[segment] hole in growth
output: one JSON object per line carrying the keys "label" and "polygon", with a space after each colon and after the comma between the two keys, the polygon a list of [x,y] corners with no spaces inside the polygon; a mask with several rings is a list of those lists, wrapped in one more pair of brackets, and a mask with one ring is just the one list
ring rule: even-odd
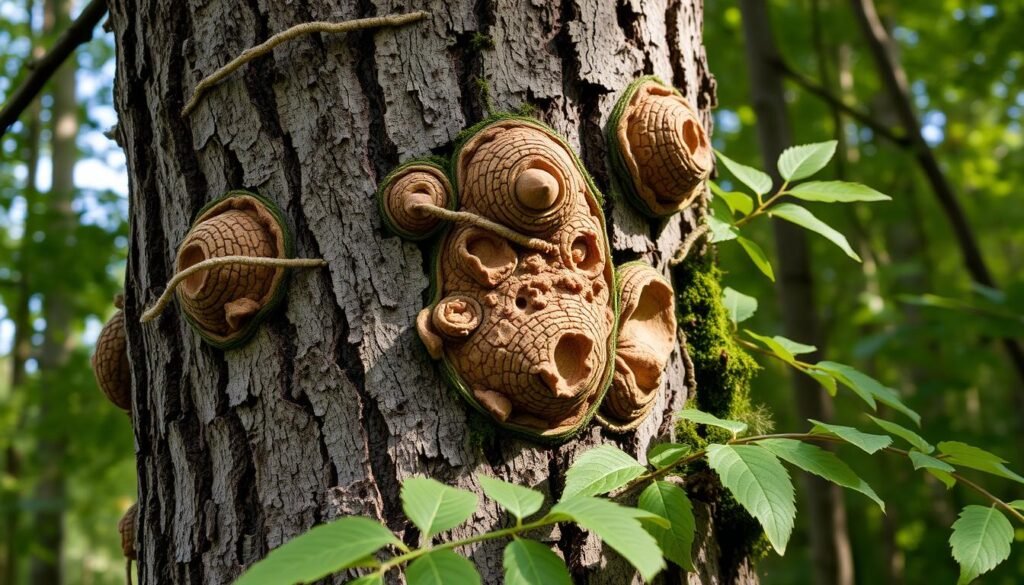
{"label": "hole in growth", "polygon": [[694,121],[690,120],[684,121],[683,130],[683,138],[688,150],[692,153],[702,146],[702,142],[699,130]]}
{"label": "hole in growth", "polygon": [[[180,253],[179,271],[182,271],[207,259],[206,254],[202,246],[198,244],[190,244]],[[182,288],[187,295],[192,296],[201,290],[206,281],[209,271],[207,270],[202,270],[187,277],[182,284]]]}
{"label": "hole in growth", "polygon": [[556,344],[553,357],[558,374],[569,388],[573,387],[584,381],[590,373],[590,367],[587,362],[593,346],[592,340],[586,335],[579,333],[566,333],[561,336]]}

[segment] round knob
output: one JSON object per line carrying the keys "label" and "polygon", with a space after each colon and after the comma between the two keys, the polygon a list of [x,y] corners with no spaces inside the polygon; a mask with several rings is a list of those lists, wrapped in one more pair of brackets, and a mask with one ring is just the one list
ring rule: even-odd
{"label": "round knob", "polygon": [[539,168],[530,168],[520,174],[516,181],[516,195],[520,203],[530,209],[540,211],[548,209],[557,201],[560,190],[559,180],[547,171]]}

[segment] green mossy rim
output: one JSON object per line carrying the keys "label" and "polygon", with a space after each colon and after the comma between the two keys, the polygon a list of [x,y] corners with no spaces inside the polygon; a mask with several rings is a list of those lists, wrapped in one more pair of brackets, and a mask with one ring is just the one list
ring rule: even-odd
{"label": "green mossy rim", "polygon": [[623,193],[627,201],[645,216],[652,219],[662,219],[677,214],[681,210],[675,210],[665,213],[660,213],[653,210],[647,204],[638,194],[632,175],[625,163],[621,145],[618,140],[617,129],[623,113],[628,104],[641,85],[651,82],[656,83],[682,97],[682,93],[653,74],[636,79],[625,89],[615,105],[604,129],[604,135],[607,148],[607,156],[612,173],[613,194]]}
{"label": "green mossy rim", "polygon": [[[441,371],[448,385],[456,390],[476,411],[480,412],[500,428],[527,439],[545,444],[557,444],[572,438],[588,425],[595,416],[609,388],[614,370],[614,361],[618,332],[619,307],[617,271],[613,270],[612,282],[613,290],[610,296],[614,317],[609,336],[608,349],[605,371],[598,385],[598,392],[593,404],[577,424],[560,432],[539,432],[532,427],[500,422],[478,403],[445,354],[441,357]],[[614,267],[603,209],[604,198],[575,151],[561,135],[551,127],[536,119],[514,114],[502,113],[492,115],[459,133],[453,153],[449,159],[448,176],[456,195],[459,191],[456,168],[462,149],[469,140],[479,132],[497,123],[505,121],[514,121],[529,125],[542,131],[557,141],[569,154],[577,169],[582,174],[590,192],[596,201],[595,209],[604,237],[606,259]],[[432,310],[440,299],[440,250],[452,226],[447,225],[434,245],[432,253],[433,270],[430,279],[430,302],[427,308]]]}
{"label": "green mossy rim", "polygon": [[[448,182],[450,187],[454,184],[448,170],[448,163],[446,158],[435,156],[412,159],[401,164],[389,172],[379,184],[375,194],[379,215],[388,231],[406,240],[416,242],[430,239],[446,228],[446,221],[439,221],[437,226],[425,232],[419,233],[408,232],[393,222],[386,209],[384,194],[395,178],[402,174],[409,168],[413,166],[425,166],[437,170]],[[457,189],[451,188],[449,195],[449,203],[446,209],[453,210],[458,208],[458,198]]]}
{"label": "green mossy rim", "polygon": [[[622,286],[621,273],[630,267],[638,266],[651,271],[668,284],[675,298],[676,294],[671,279],[660,273],[657,269],[647,262],[642,260],[633,260],[616,267],[615,272],[615,294],[616,298],[615,317],[617,327],[621,312],[621,298]],[[652,401],[652,405],[648,411],[636,419],[623,423],[606,416],[599,411],[595,415],[595,420],[604,428],[611,432],[621,434],[633,431],[647,419],[654,409]],[[678,311],[672,315],[678,332]],[[679,347],[678,338],[675,345]],[[659,394],[664,388],[659,388]]]}
{"label": "green mossy rim", "polygon": [[[178,311],[194,331],[210,345],[225,351],[241,347],[251,340],[264,320],[282,301],[287,291],[290,277],[290,268],[280,268],[284,273],[272,293],[270,298],[264,305],[241,330],[228,337],[217,336],[206,331],[184,310]],[[232,190],[208,203],[196,213],[192,226],[181,241],[185,242],[197,225],[196,221],[211,209],[229,199],[245,197],[254,199],[266,207],[276,221],[282,232],[285,249],[278,253],[278,258],[292,258],[294,254],[294,245],[293,234],[286,221],[283,213],[276,203],[264,196],[245,190]],[[174,292],[180,308],[179,291]]]}

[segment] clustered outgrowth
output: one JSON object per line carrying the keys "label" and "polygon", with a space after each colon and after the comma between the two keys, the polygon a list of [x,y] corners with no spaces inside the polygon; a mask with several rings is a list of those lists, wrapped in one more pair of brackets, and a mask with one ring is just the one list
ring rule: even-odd
{"label": "clustered outgrowth", "polygon": [[[503,427],[548,441],[572,436],[593,417],[612,431],[626,431],[640,425],[655,404],[664,370],[676,346],[675,305],[671,283],[651,266],[635,263],[614,271],[599,191],[571,148],[554,131],[532,119],[499,114],[463,132],[447,169],[437,159],[409,162],[389,174],[378,188],[379,206],[387,227],[408,239],[422,239],[443,228],[435,249],[431,304],[419,314],[416,327],[431,357],[441,360],[446,377],[468,402]],[[678,94],[649,78],[629,87],[616,109],[619,115],[608,134],[611,150],[617,152],[619,179],[640,195],[631,198],[648,214],[655,204],[658,216],[680,211],[701,195],[711,162],[707,139],[692,109]]]}
{"label": "clustered outgrowth", "polygon": [[614,109],[605,130],[611,164],[623,192],[646,214],[653,217],[661,217],[673,214],[689,206],[701,196],[705,189],[704,183],[713,168],[712,150],[707,135],[695,109],[677,90],[664,84],[657,77],[649,76],[637,80],[628,87]]}

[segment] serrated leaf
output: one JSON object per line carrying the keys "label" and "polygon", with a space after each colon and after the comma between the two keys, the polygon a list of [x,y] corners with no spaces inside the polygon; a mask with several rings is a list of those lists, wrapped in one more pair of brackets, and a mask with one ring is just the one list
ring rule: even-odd
{"label": "serrated leaf", "polygon": [[433,479],[427,478],[410,478],[403,481],[400,496],[405,514],[419,529],[424,540],[464,522],[473,514],[477,505],[477,495],[468,491],[447,486]]}
{"label": "serrated leaf", "polygon": [[722,301],[730,317],[734,324],[745,321],[754,315],[758,307],[757,299],[739,292],[729,287],[724,287],[722,294]]}
{"label": "serrated leaf", "polygon": [[1004,465],[1006,461],[996,455],[982,449],[957,441],[947,441],[938,443],[938,451],[943,454],[943,460],[954,465],[973,469],[1015,481],[1019,483],[1024,483],[1024,478],[1012,471]]}
{"label": "serrated leaf", "polygon": [[770,542],[779,555],[784,555],[787,544],[793,529],[796,510],[794,500],[794,489],[787,471],[775,455],[765,449],[750,445],[728,445],[712,444],[707,447],[709,465],[718,475],[722,483],[748,512],[760,522]]}
{"label": "serrated leaf", "polygon": [[816,367],[834,375],[839,382],[853,391],[874,409],[878,408],[876,401],[884,404],[905,415],[919,425],[921,418],[919,414],[905,405],[896,390],[888,387],[871,377],[848,365],[836,362],[823,361],[816,363]]}
{"label": "serrated leaf", "polygon": [[708,215],[706,219],[711,232],[711,243],[717,243],[736,239],[739,235],[739,230],[730,224],[723,221],[712,215]]}
{"label": "serrated leaf", "polygon": [[507,511],[520,520],[537,512],[543,506],[544,498],[542,493],[527,487],[514,484],[478,473],[477,477],[484,492],[489,498],[496,501]]}
{"label": "serrated leaf", "polygon": [[809,473],[816,475],[843,487],[862,493],[878,504],[881,509],[885,512],[885,505],[874,490],[862,479],[844,462],[833,453],[811,444],[791,439],[765,439],[755,444],[770,451],[779,458]]}
{"label": "serrated leaf", "polygon": [[889,446],[892,442],[892,438],[886,435],[880,435],[865,433],[855,428],[846,426],[825,423],[812,419],[808,419],[814,425],[813,432],[819,433],[832,434],[870,454],[874,453]]}
{"label": "serrated leaf", "polygon": [[709,181],[710,188],[714,194],[727,204],[730,210],[734,213],[738,212],[744,215],[750,214],[754,206],[753,199],[745,193],[729,191],[724,190],[713,181]]}
{"label": "serrated leaf", "polygon": [[515,538],[505,548],[503,558],[503,566],[505,570],[505,585],[572,585],[572,580],[564,561],[547,546],[539,542],[527,539]]}
{"label": "serrated leaf", "polygon": [[782,152],[778,160],[778,168],[781,176],[788,181],[794,181],[803,179],[813,175],[825,167],[834,155],[838,142],[834,140],[823,142],[789,147]]}
{"label": "serrated leaf", "polygon": [[860,263],[860,258],[852,248],[844,235],[820,220],[805,208],[789,203],[780,203],[769,208],[768,212],[770,216],[774,216],[785,220],[817,233],[839,247],[851,258]]}
{"label": "serrated leaf", "polygon": [[884,430],[903,439],[924,454],[930,453],[934,450],[933,446],[917,433],[898,424],[869,415],[867,416]]}
{"label": "serrated leaf", "polygon": [[650,513],[629,508],[599,498],[580,496],[559,502],[551,510],[548,517],[560,520],[572,520],[587,530],[591,531],[634,566],[645,580],[650,580],[665,567],[664,559],[656,541],[642,526],[638,518],[652,519]]}
{"label": "serrated leaf", "polygon": [[680,418],[701,424],[714,426],[728,430],[734,435],[740,434],[746,431],[748,426],[745,422],[721,419],[709,413],[694,409],[684,409],[677,414]]}
{"label": "serrated leaf", "polygon": [[916,450],[911,450],[908,455],[913,465],[915,470],[926,469],[934,469],[948,473],[952,473],[956,471],[954,467],[943,461]]}
{"label": "serrated leaf", "polygon": [[928,473],[941,481],[946,486],[947,490],[951,489],[956,483],[956,479],[949,473],[941,470],[929,468],[924,468]]}
{"label": "serrated leaf", "polygon": [[389,544],[401,544],[387,528],[371,519],[353,516],[339,519],[316,527],[273,550],[262,560],[254,564],[236,581],[236,585],[284,585],[314,581],[343,569],[354,566],[365,558]]}
{"label": "serrated leaf", "polygon": [[758,269],[773,282],[775,281],[774,271],[770,262],[761,247],[755,242],[741,236],[737,236],[736,240],[744,250]]}
{"label": "serrated leaf", "polygon": [[481,579],[473,563],[460,555],[450,550],[443,549],[430,552],[418,558],[410,564],[406,570],[406,577],[409,585],[450,585],[454,584],[465,585],[481,585]]}
{"label": "serrated leaf", "polygon": [[762,195],[768,193],[772,188],[772,181],[769,175],[757,169],[734,161],[715,149],[716,158],[720,160],[733,175],[734,177],[747,186],[758,195]]}
{"label": "serrated leaf", "polygon": [[1014,533],[1012,526],[1006,517],[994,507],[970,505],[962,510],[958,519],[952,526],[953,531],[949,540],[953,556],[962,569],[958,585],[966,585],[981,575],[993,569],[1009,557]]}
{"label": "serrated leaf", "polygon": [[692,560],[692,547],[695,535],[695,520],[692,509],[692,505],[684,490],[674,484],[663,481],[655,481],[639,495],[638,507],[653,513],[668,520],[672,525],[667,528],[649,523],[643,523],[645,528],[657,541],[665,557],[688,571],[695,571]]}
{"label": "serrated leaf", "polygon": [[790,365],[796,365],[796,361],[794,356],[784,345],[769,337],[758,334],[748,329],[743,330],[747,335],[756,340],[769,349],[778,357]]}
{"label": "serrated leaf", "polygon": [[565,487],[562,496],[563,500],[578,496],[591,496],[604,494],[622,487],[645,472],[646,468],[634,458],[612,445],[599,445],[583,453],[567,471]]}
{"label": "serrated leaf", "polygon": [[788,190],[788,194],[805,201],[826,202],[854,202],[861,201],[865,202],[888,201],[890,197],[862,184],[842,181],[813,181],[800,184]]}
{"label": "serrated leaf", "polygon": [[655,445],[648,451],[647,456],[648,462],[656,468],[664,468],[672,466],[687,456],[691,451],[691,447],[685,444],[669,443],[660,443]]}

